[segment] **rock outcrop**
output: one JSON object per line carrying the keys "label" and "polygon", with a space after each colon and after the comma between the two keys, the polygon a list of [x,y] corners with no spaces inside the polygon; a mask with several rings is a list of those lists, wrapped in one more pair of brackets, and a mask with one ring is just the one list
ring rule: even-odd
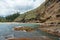
{"label": "rock outcrop", "polygon": [[16,31],[20,31],[27,32],[31,32],[35,31],[35,29],[31,27],[27,27],[23,26],[25,27],[15,27],[13,28],[15,32]]}
{"label": "rock outcrop", "polygon": [[[20,16],[20,17],[16,18],[14,21],[18,21],[18,22],[26,22],[26,23],[52,23],[52,22],[55,22],[55,23],[59,22],[60,23],[60,0],[46,0],[44,3],[40,5],[38,8],[35,9],[27,12],[28,12],[24,13],[25,15],[23,15],[23,17]],[[21,18],[22,18],[22,19]],[[19,19],[19,20],[18,19]],[[21,20],[20,19],[21,19]]]}
{"label": "rock outcrop", "polygon": [[46,18],[51,17],[45,22],[47,23],[51,23],[52,22],[56,23],[60,22],[60,0],[48,0],[45,5],[46,9],[45,8],[45,13],[44,17]]}

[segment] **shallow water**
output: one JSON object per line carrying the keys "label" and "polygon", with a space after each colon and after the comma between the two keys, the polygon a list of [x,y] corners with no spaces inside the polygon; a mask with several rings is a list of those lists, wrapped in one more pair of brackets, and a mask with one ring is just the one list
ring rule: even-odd
{"label": "shallow water", "polygon": [[56,36],[46,33],[47,32],[42,32],[41,30],[37,30],[33,32],[27,32],[19,31],[15,31],[14,32],[13,27],[22,26],[27,26],[31,27],[29,26],[36,28],[34,27],[38,27],[40,25],[38,24],[23,24],[19,23],[21,24],[12,23],[14,24],[10,23],[11,24],[6,23],[2,23],[2,25],[0,22],[0,40],[5,40],[7,38],[15,37],[19,38],[23,37],[27,37],[31,38],[32,37],[36,37],[37,35],[37,37],[41,36],[45,36],[55,39],[53,40],[58,40],[60,39]]}

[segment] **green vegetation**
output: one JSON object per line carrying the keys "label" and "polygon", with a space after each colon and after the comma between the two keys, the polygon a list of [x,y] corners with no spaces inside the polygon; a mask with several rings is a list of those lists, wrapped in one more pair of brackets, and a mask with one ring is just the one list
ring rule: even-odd
{"label": "green vegetation", "polygon": [[[38,7],[37,8],[24,13],[24,14],[19,14],[19,12],[18,12],[12,15],[10,15],[5,17],[0,17],[0,20],[1,22],[43,23],[49,20],[51,20],[54,19],[53,15],[59,14],[58,15],[60,15],[59,13],[60,13],[60,9],[59,10],[60,6],[59,6],[59,3],[60,1],[59,0],[47,0]],[[52,14],[54,14],[52,15]]]}
{"label": "green vegetation", "polygon": [[[46,7],[44,6],[45,2],[39,6],[38,8],[35,9],[27,12],[25,13],[20,15],[19,17],[18,17],[14,20],[15,22],[23,22],[24,21],[26,23],[26,22],[32,22],[32,23],[40,22],[42,20],[40,19],[41,16],[40,15],[42,15],[42,13],[44,13],[44,11],[45,9],[44,8]],[[24,20],[23,19],[24,19]],[[23,20],[23,21],[22,20]]]}
{"label": "green vegetation", "polygon": [[0,22],[5,22],[6,21],[5,17],[1,17],[0,15]]}
{"label": "green vegetation", "polygon": [[1,17],[0,15],[0,22],[13,22],[15,18],[16,18],[20,15],[18,11],[17,13],[15,13],[11,15],[5,16],[7,17]]}
{"label": "green vegetation", "polygon": [[[60,13],[60,6],[59,5],[60,3],[59,4],[60,0],[46,0],[44,3],[40,5],[40,6],[37,8],[27,12],[21,15],[23,15],[23,17],[20,16],[18,17],[14,20],[16,22],[16,21],[23,22],[24,21],[25,23],[44,23],[44,22],[48,22],[48,21],[50,22],[50,21],[58,20],[59,18],[58,19],[54,19],[53,15],[56,16],[56,14],[60,15],[59,13]],[[23,21],[21,21],[22,19]],[[16,20],[19,19],[19,20]],[[24,15],[25,14],[25,16]],[[23,20],[24,19],[24,20]],[[54,19],[54,20],[53,20]]]}
{"label": "green vegetation", "polygon": [[14,15],[9,15],[4,18],[5,17],[1,18],[1,21],[0,22],[23,22],[24,23],[28,22],[37,23],[35,22],[40,22],[42,20],[40,18],[42,13],[44,13],[44,11],[45,5],[44,7],[45,2],[42,4],[37,8],[33,10],[26,12],[23,14],[19,14],[19,12],[12,14]]}
{"label": "green vegetation", "polygon": [[10,22],[14,21],[14,19],[18,17],[20,15],[19,12],[16,13],[12,15],[6,16],[6,20],[8,20]]}

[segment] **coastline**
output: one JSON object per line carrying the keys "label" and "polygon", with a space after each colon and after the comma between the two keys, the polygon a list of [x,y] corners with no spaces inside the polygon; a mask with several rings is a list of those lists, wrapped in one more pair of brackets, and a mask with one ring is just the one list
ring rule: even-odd
{"label": "coastline", "polygon": [[[19,23],[21,22],[0,22],[0,23],[4,24],[2,23],[10,23],[8,24],[13,23],[11,24],[15,23],[14,24],[16,23],[21,24]],[[41,24],[39,23],[21,23],[22,24]]]}
{"label": "coastline", "polygon": [[60,37],[60,27],[50,27],[48,28],[39,28],[40,30],[46,32],[50,34],[55,35],[59,37]]}

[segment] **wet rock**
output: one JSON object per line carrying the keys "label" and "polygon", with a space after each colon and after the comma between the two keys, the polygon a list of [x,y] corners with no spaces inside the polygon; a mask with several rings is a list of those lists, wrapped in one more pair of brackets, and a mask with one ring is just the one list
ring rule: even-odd
{"label": "wet rock", "polygon": [[27,32],[31,32],[35,30],[34,28],[30,27],[14,27],[14,29],[13,27],[14,31],[20,31]]}

